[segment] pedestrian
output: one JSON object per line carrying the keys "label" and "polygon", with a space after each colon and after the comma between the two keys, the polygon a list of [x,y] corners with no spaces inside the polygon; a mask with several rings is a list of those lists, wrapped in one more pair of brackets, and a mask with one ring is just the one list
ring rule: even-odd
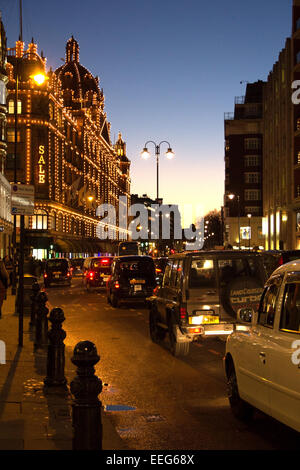
{"label": "pedestrian", "polygon": [[2,315],[1,309],[2,309],[3,302],[6,298],[6,293],[8,285],[9,277],[8,273],[5,267],[4,261],[2,260],[0,260],[0,319]]}
{"label": "pedestrian", "polygon": [[3,258],[3,259],[5,266],[6,269],[9,276],[9,285],[12,285],[13,266],[13,263],[11,258],[7,255]]}

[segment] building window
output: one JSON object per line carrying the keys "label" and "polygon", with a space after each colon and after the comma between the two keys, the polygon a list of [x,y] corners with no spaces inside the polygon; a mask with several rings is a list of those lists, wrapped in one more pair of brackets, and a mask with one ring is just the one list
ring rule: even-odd
{"label": "building window", "polygon": [[52,103],[50,103],[49,106],[49,119],[52,120],[54,119],[54,107]]}
{"label": "building window", "polygon": [[260,212],[260,207],[258,206],[246,206],[245,209],[245,213],[253,214],[253,215],[261,213]]}
{"label": "building window", "polygon": [[244,163],[245,167],[258,166],[260,165],[260,159],[261,159],[260,155],[245,155],[244,159]]}
{"label": "building window", "polygon": [[[7,142],[15,142],[15,129],[13,128],[8,128],[7,131]],[[17,134],[17,142],[20,142],[20,132],[18,129]]]}
{"label": "building window", "polygon": [[245,173],[245,183],[249,184],[258,183],[260,182],[260,173],[258,172],[248,172],[250,173]]}
{"label": "building window", "polygon": [[226,139],[225,142],[225,150],[226,152],[230,150],[230,144],[228,139]]}
{"label": "building window", "polygon": [[[6,169],[9,170],[13,170],[15,165],[15,161],[14,154],[7,154],[6,159]],[[21,159],[20,155],[17,155],[16,158],[16,168],[19,169],[21,168]]]}
{"label": "building window", "polygon": [[261,139],[259,138],[245,138],[244,140],[244,144],[245,150],[259,150],[261,147]]}
{"label": "building window", "polygon": [[0,104],[5,105],[6,103],[6,86],[4,82],[5,81],[0,80]]}
{"label": "building window", "polygon": [[261,199],[261,194],[260,190],[245,190],[245,200],[248,201],[254,200],[257,201]]}
{"label": "building window", "polygon": [[48,227],[47,220],[47,213],[44,211],[41,210],[37,211],[35,215],[32,216],[32,229],[36,229],[40,230],[49,228]]}
{"label": "building window", "polygon": [[[15,112],[15,104],[13,99],[10,99],[8,102],[8,113],[10,114],[14,114]],[[22,101],[20,100],[18,100],[17,105],[17,113],[20,114],[22,113]]]}

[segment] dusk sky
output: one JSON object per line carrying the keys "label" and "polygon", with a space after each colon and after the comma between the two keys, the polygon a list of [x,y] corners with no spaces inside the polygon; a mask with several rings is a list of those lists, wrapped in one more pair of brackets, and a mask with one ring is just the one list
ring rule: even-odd
{"label": "dusk sky", "polygon": [[[71,34],[80,44],[80,63],[100,78],[100,86],[104,91],[107,116],[112,125],[111,138],[117,138],[119,130],[127,144],[127,153],[131,161],[131,192],[156,197],[156,172],[154,147],[149,147],[152,156],[148,161],[141,160],[140,153],[147,140],[169,140],[176,157],[171,161],[164,158],[165,146],[161,148],[160,167],[160,194],[165,203],[184,204],[202,204],[205,212],[222,206],[224,183],[224,112],[233,111],[234,97],[245,94],[245,81],[265,80],[291,32],[292,0],[252,0],[248,2],[237,0],[216,0],[212,2],[201,0],[113,0],[109,2],[98,0],[66,0],[46,2],[38,0],[23,0],[23,38],[27,44],[33,38],[47,58],[47,67],[56,68],[62,64],[61,58],[65,58],[65,45]],[[13,47],[19,33],[18,0],[0,0],[0,7],[8,39],[8,47]]]}

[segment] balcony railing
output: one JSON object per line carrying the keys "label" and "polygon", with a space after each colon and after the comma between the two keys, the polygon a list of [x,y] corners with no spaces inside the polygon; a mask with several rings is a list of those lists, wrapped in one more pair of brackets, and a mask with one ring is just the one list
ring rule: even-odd
{"label": "balcony railing", "polygon": [[235,104],[245,104],[245,96],[236,96],[235,99]]}
{"label": "balcony railing", "polygon": [[234,120],[234,113],[232,112],[228,112],[224,113],[224,120]]}

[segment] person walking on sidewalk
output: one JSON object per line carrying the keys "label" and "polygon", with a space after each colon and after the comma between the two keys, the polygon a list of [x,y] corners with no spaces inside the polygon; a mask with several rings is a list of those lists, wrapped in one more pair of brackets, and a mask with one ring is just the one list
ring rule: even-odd
{"label": "person walking on sidewalk", "polygon": [[1,309],[2,309],[3,302],[6,298],[6,293],[8,285],[9,280],[9,276],[7,271],[5,267],[5,264],[3,260],[0,260],[0,319],[2,315]]}
{"label": "person walking on sidewalk", "polygon": [[13,264],[11,259],[7,254],[3,259],[5,266],[6,269],[8,273],[9,277],[9,285],[12,285],[13,266]]}

